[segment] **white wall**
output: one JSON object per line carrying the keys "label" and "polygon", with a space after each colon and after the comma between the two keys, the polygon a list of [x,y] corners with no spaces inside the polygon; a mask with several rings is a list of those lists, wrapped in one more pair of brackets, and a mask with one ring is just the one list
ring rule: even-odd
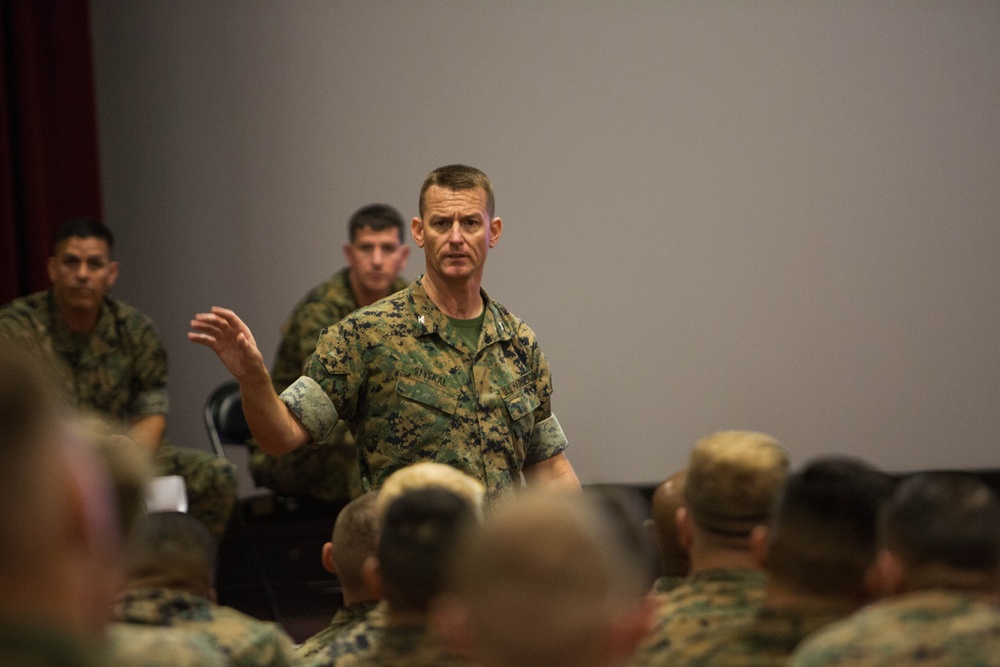
{"label": "white wall", "polygon": [[[831,452],[859,455],[891,469],[996,466],[1000,421],[1000,2],[659,2],[229,1],[92,0],[106,220],[118,233],[123,274],[116,293],[153,316],[170,354],[173,409],[169,427],[176,443],[206,447],[200,406],[226,372],[209,351],[186,342],[187,321],[211,304],[230,305],[245,317],[270,360],[282,320],[303,292],[341,266],[347,216],[360,205],[382,200],[413,216],[421,180],[432,167],[460,160],[481,167],[494,179],[505,235],[488,260],[485,288],[535,328],[554,371],[556,412],[572,441],[571,458],[585,482],[655,481],[682,465],[695,438],[723,427],[770,431],[791,448],[797,460]],[[423,254],[415,250],[407,276],[420,272]]]}

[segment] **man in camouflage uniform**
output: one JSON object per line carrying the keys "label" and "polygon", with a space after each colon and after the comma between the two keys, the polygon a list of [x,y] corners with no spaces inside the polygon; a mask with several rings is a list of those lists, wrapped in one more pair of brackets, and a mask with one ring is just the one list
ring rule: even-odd
{"label": "man in camouflage uniform", "polygon": [[168,404],[166,352],[148,317],[133,308],[107,295],[118,276],[118,263],[112,260],[113,237],[105,225],[90,219],[75,219],[63,224],[58,233],[54,255],[48,265],[52,288],[16,300],[0,309],[0,336],[10,339],[50,364],[68,395],[80,408],[93,411],[109,420],[126,425],[131,439],[144,446],[154,459],[159,475],[183,475],[187,488],[190,512],[205,522],[217,536],[222,534],[236,496],[235,466],[200,450],[178,449],[164,440]]}
{"label": "man in camouflage uniform", "polygon": [[282,667],[296,663],[291,640],[280,627],[273,623],[259,621],[234,609],[214,603],[215,541],[204,525],[186,514],[169,512],[151,514],[143,518],[129,536],[126,561],[127,583],[115,606],[114,615],[116,621],[147,626],[168,626],[197,630],[210,638],[215,646],[225,654],[232,665],[251,667]]}
{"label": "man in camouflage uniform", "polygon": [[757,561],[768,574],[764,603],[746,626],[731,632],[717,633],[712,639],[715,646],[704,655],[685,664],[712,667],[782,667],[802,639],[819,629],[848,615],[873,598],[876,592],[869,587],[876,556],[876,525],[879,509],[892,492],[892,479],[858,461],[846,459],[819,459],[787,479],[770,526],[756,528],[751,536],[751,547]]}
{"label": "man in camouflage uniform", "polygon": [[704,653],[710,646],[710,635],[747,622],[763,601],[765,577],[751,554],[749,537],[753,528],[766,523],[773,504],[787,473],[788,459],[784,448],[772,437],[760,433],[741,431],[724,431],[700,440],[692,451],[687,469],[683,506],[677,512],[679,539],[690,555],[691,573],[685,582],[661,597],[654,630],[632,657],[632,665],[682,665]]}
{"label": "man in camouflage uniform", "polygon": [[349,633],[374,609],[378,601],[378,594],[365,582],[363,570],[365,561],[375,556],[378,537],[378,528],[375,509],[378,491],[365,494],[349,502],[337,516],[330,542],[323,545],[322,558],[324,567],[339,578],[344,604],[336,613],[328,626],[309,638],[295,650],[298,657],[307,658],[321,652],[339,636]]}
{"label": "man in camouflage uniform", "polygon": [[662,595],[679,586],[685,579],[690,571],[690,557],[680,544],[677,526],[677,511],[683,504],[683,499],[686,471],[682,470],[673,474],[665,480],[654,490],[651,503],[652,519],[650,520],[651,530],[660,555],[662,574],[657,578],[651,591],[653,595]]}
{"label": "man in camouflage uniform", "polygon": [[882,588],[889,595],[804,641],[788,663],[795,667],[847,665],[858,667],[909,665],[941,667],[1000,666],[1000,609],[997,604],[1000,593],[1000,502],[991,490],[974,477],[950,473],[939,473],[916,476],[901,483],[883,512],[880,524],[878,572]]}
{"label": "man in camouflage uniform", "polygon": [[126,623],[112,623],[108,631],[106,664],[118,667],[227,667],[231,664],[224,653],[218,649],[207,635],[195,630],[165,626],[144,626]]}
{"label": "man in camouflage uniform", "polygon": [[[405,266],[409,249],[403,240],[403,220],[397,209],[381,204],[371,204],[360,209],[351,216],[348,226],[350,242],[343,247],[348,266],[308,292],[295,308],[284,325],[277,355],[271,374],[276,391],[281,392],[300,377],[305,363],[314,352],[320,333],[327,327],[339,321],[360,307],[367,306],[406,287],[406,282],[397,276]],[[303,447],[280,457],[269,456],[251,440],[249,463],[256,483],[280,493],[334,501],[352,499],[362,494],[357,449],[345,422],[340,421],[328,440],[315,447]]]}
{"label": "man in camouflage uniform", "polygon": [[433,171],[421,188],[420,215],[410,222],[415,243],[424,250],[426,272],[405,290],[349,316],[323,333],[302,377],[278,397],[249,328],[232,311],[220,308],[196,315],[189,339],[212,348],[240,383],[244,409],[253,432],[266,451],[278,455],[306,444],[326,442],[339,419],[346,420],[358,444],[363,488],[376,489],[390,473],[415,462],[429,460],[452,465],[484,482],[491,499],[520,484],[522,472],[529,483],[554,483],[578,489],[580,484],[565,454],[566,438],[550,407],[552,388],[548,365],[531,330],[481,289],[485,259],[501,237],[502,220],[494,215],[493,190],[486,174],[465,165],[452,165]]}

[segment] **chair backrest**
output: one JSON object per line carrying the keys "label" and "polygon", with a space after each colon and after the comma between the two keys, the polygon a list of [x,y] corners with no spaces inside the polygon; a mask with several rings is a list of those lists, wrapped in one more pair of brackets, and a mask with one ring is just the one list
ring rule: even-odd
{"label": "chair backrest", "polygon": [[226,457],[222,444],[243,444],[251,435],[249,427],[244,416],[238,381],[230,380],[217,387],[206,401],[204,414],[205,424],[215,453],[222,458]]}

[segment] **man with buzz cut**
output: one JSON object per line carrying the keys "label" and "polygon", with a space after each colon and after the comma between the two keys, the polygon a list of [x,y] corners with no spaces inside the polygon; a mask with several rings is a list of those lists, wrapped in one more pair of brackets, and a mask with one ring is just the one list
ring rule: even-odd
{"label": "man with buzz cut", "polygon": [[568,442],[551,408],[552,384],[548,364],[531,329],[480,288],[487,255],[499,242],[504,224],[494,213],[493,185],[483,171],[463,165],[449,165],[432,171],[420,190],[419,215],[411,220],[411,234],[425,255],[425,273],[401,292],[353,313],[325,331],[300,377],[279,397],[249,328],[233,311],[216,307],[195,316],[189,338],[214,350],[239,383],[248,424],[264,450],[275,455],[327,441],[340,418],[346,421],[358,445],[361,476],[365,490],[377,489],[393,471],[424,460],[448,464],[483,482],[490,501],[521,485],[523,477],[530,484],[553,484],[579,489],[579,482],[565,453]]}
{"label": "man with buzz cut", "polygon": [[[282,328],[282,336],[271,374],[276,391],[283,391],[300,376],[305,363],[314,352],[321,332],[361,307],[367,306],[406,287],[407,283],[397,275],[405,268],[409,250],[403,238],[403,218],[395,208],[384,204],[371,204],[356,211],[348,221],[349,243],[343,246],[347,266],[322,283],[311,289],[296,306]],[[251,439],[249,463],[255,482],[281,494],[303,496],[329,501],[347,501],[362,494],[356,445],[346,423],[339,421],[328,440],[313,447],[303,447],[282,456],[269,456]]]}
{"label": "man with buzz cut", "polygon": [[235,466],[202,450],[177,448],[165,440],[166,416],[168,409],[166,351],[148,316],[109,295],[119,273],[119,263],[113,259],[114,236],[105,225],[88,217],[69,220],[58,229],[53,256],[48,260],[48,273],[52,284],[49,289],[19,298],[0,309],[0,337],[14,342],[50,367],[74,404],[127,429],[128,436],[152,455],[158,475],[181,475],[185,478],[190,513],[204,522],[218,538],[223,532],[236,498]]}

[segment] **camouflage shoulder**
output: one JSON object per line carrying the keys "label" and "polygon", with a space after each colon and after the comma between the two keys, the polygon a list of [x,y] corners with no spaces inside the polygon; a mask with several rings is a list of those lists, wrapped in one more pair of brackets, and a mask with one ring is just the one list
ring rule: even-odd
{"label": "camouflage shoulder", "polygon": [[224,667],[230,664],[226,657],[205,634],[197,631],[168,626],[158,626],[112,623],[107,632],[106,652],[110,663],[123,667]]}

